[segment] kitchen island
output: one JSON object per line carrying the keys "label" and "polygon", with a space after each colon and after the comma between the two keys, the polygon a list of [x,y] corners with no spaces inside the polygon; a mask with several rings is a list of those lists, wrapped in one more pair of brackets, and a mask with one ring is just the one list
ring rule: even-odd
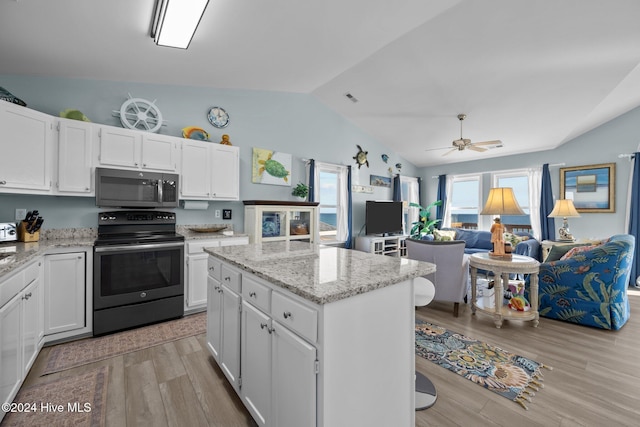
{"label": "kitchen island", "polygon": [[413,278],[434,272],[435,264],[299,242],[273,242],[229,247],[205,248],[209,255],[207,345],[215,360],[258,424],[265,426],[327,426],[414,425],[415,322],[413,300]]}

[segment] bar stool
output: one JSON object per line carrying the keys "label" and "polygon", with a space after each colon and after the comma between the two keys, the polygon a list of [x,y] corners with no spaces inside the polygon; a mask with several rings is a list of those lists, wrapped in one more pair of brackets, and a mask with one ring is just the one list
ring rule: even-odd
{"label": "bar stool", "polygon": [[[415,410],[424,410],[434,405],[437,398],[437,393],[434,384],[425,376],[416,370],[415,373]],[[431,281],[423,277],[418,277],[414,279],[414,304],[416,307],[428,305],[433,299],[435,295],[435,286]]]}

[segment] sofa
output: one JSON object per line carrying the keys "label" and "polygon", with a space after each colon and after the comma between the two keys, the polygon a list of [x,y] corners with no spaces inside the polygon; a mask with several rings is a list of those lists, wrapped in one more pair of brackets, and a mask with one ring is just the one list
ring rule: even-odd
{"label": "sofa", "polygon": [[539,312],[541,316],[604,329],[618,330],[625,324],[630,315],[627,291],[632,261],[635,248],[635,240],[632,235],[622,234],[613,236],[603,243],[591,246],[575,247],[560,259],[541,263],[539,275]]}
{"label": "sofa", "polygon": [[[488,252],[493,249],[493,245],[491,241],[491,232],[487,231],[456,228],[443,228],[438,231],[455,231],[455,235],[454,240],[465,240],[465,254],[471,254],[481,252]],[[518,237],[514,239],[514,242],[524,237],[526,240],[518,241],[512,251],[515,254],[528,256],[540,261],[540,243],[530,235],[526,233],[512,233]]]}

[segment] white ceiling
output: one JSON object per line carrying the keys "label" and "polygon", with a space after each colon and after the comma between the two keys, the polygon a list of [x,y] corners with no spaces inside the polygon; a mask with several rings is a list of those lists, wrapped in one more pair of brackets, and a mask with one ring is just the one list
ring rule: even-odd
{"label": "white ceiling", "polygon": [[[149,35],[154,0],[0,0],[0,74],[21,74],[310,93],[375,138],[418,166],[473,160],[553,148],[629,110],[640,105],[640,0],[211,0],[188,51],[155,46]],[[458,113],[467,113],[463,136],[474,141],[501,139],[505,146],[480,153],[468,150],[441,157],[447,150],[425,150],[449,146],[460,134]],[[350,93],[360,101],[352,104],[344,94]]]}

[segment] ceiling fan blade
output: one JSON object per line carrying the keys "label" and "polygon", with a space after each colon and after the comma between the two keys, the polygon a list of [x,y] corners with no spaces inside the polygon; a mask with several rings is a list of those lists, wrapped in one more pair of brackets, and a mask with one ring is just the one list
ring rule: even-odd
{"label": "ceiling fan blade", "polygon": [[474,151],[481,152],[487,151],[487,148],[479,147],[475,146],[475,144],[471,144],[466,147],[467,148]]}
{"label": "ceiling fan blade", "polygon": [[473,143],[473,145],[479,146],[490,145],[502,145],[502,141],[498,140],[493,140],[491,141],[486,141]]}
{"label": "ceiling fan blade", "polygon": [[446,156],[455,151],[459,151],[459,149],[457,148],[452,148],[452,149],[444,153],[442,156]]}
{"label": "ceiling fan blade", "polygon": [[439,150],[448,149],[452,148],[449,146],[445,146],[447,147],[428,148],[424,150],[427,151],[432,151]]}

